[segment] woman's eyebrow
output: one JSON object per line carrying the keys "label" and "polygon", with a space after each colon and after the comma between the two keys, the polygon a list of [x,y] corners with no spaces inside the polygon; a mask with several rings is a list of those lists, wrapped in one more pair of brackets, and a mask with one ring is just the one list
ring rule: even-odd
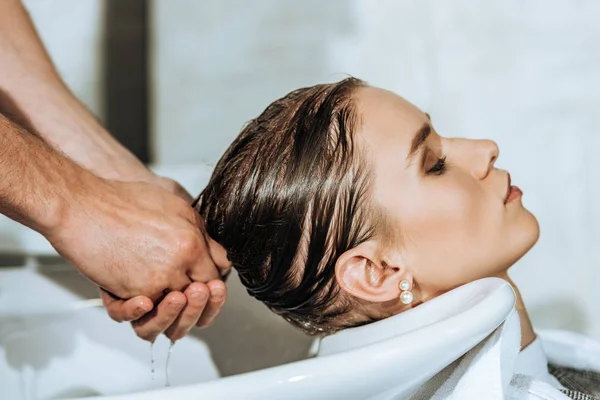
{"label": "woman's eyebrow", "polygon": [[417,131],[412,140],[410,151],[406,158],[407,168],[411,164],[412,158],[423,148],[425,143],[427,139],[431,133],[431,126],[429,122],[425,122],[423,126]]}

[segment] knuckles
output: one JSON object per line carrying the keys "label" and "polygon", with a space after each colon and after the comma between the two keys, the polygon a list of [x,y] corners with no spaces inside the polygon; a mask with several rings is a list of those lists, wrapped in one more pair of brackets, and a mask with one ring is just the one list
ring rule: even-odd
{"label": "knuckles", "polygon": [[204,246],[202,246],[202,241],[203,239],[199,231],[195,231],[191,229],[186,229],[173,237],[171,243],[171,253],[173,256],[173,262],[185,267],[189,267],[189,265],[193,263],[200,257],[204,256]]}

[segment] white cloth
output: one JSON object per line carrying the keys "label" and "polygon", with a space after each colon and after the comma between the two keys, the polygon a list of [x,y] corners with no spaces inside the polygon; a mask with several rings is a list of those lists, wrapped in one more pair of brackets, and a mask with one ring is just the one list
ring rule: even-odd
{"label": "white cloth", "polygon": [[594,340],[584,335],[572,332],[559,330],[542,330],[537,332],[542,340],[546,355],[550,363],[566,367],[582,370],[600,371],[600,342]]}
{"label": "white cloth", "polygon": [[564,388],[557,379],[548,372],[548,360],[541,340],[538,336],[535,340],[519,353],[515,367],[514,373],[517,374],[527,376],[539,381],[544,382],[558,389],[564,389]]}
{"label": "white cloth", "polygon": [[544,370],[544,363],[547,369],[547,359],[555,365],[600,371],[600,344],[584,336],[562,331],[538,331],[538,337],[533,348],[528,347],[519,355],[521,334],[518,314],[514,308],[503,324],[483,341],[458,360],[436,375],[421,388],[411,399],[503,400],[507,399],[530,400],[568,400],[569,398],[559,390],[560,384]]}

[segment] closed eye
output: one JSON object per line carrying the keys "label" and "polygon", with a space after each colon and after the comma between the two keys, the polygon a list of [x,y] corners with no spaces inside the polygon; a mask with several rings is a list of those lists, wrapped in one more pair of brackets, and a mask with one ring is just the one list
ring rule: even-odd
{"label": "closed eye", "polygon": [[446,170],[446,157],[441,157],[443,158],[438,158],[437,162],[427,171],[428,176],[429,175],[442,175]]}

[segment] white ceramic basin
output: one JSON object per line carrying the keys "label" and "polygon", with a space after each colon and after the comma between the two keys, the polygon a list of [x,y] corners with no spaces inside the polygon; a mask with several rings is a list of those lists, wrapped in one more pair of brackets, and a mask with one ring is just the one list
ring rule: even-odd
{"label": "white ceramic basin", "polygon": [[501,324],[514,306],[515,298],[513,290],[507,282],[496,278],[488,278],[470,283],[403,314],[366,326],[343,331],[322,341],[317,357],[281,366],[198,384],[161,389],[120,396],[109,396],[102,399],[121,400],[205,399],[406,399],[431,377],[462,355],[482,340]]}
{"label": "white ceramic basin", "polygon": [[[23,268],[15,269],[0,269],[0,399],[15,400],[68,398],[130,393],[165,387],[165,363],[169,345],[168,340],[163,336],[155,343],[155,380],[151,379],[151,349],[149,344],[137,338],[128,323],[118,324],[111,320],[104,309],[93,307],[79,297],[34,271]],[[219,378],[218,371],[213,363],[207,346],[198,339],[188,337],[176,343],[171,354],[169,373],[171,385],[187,385]]]}

